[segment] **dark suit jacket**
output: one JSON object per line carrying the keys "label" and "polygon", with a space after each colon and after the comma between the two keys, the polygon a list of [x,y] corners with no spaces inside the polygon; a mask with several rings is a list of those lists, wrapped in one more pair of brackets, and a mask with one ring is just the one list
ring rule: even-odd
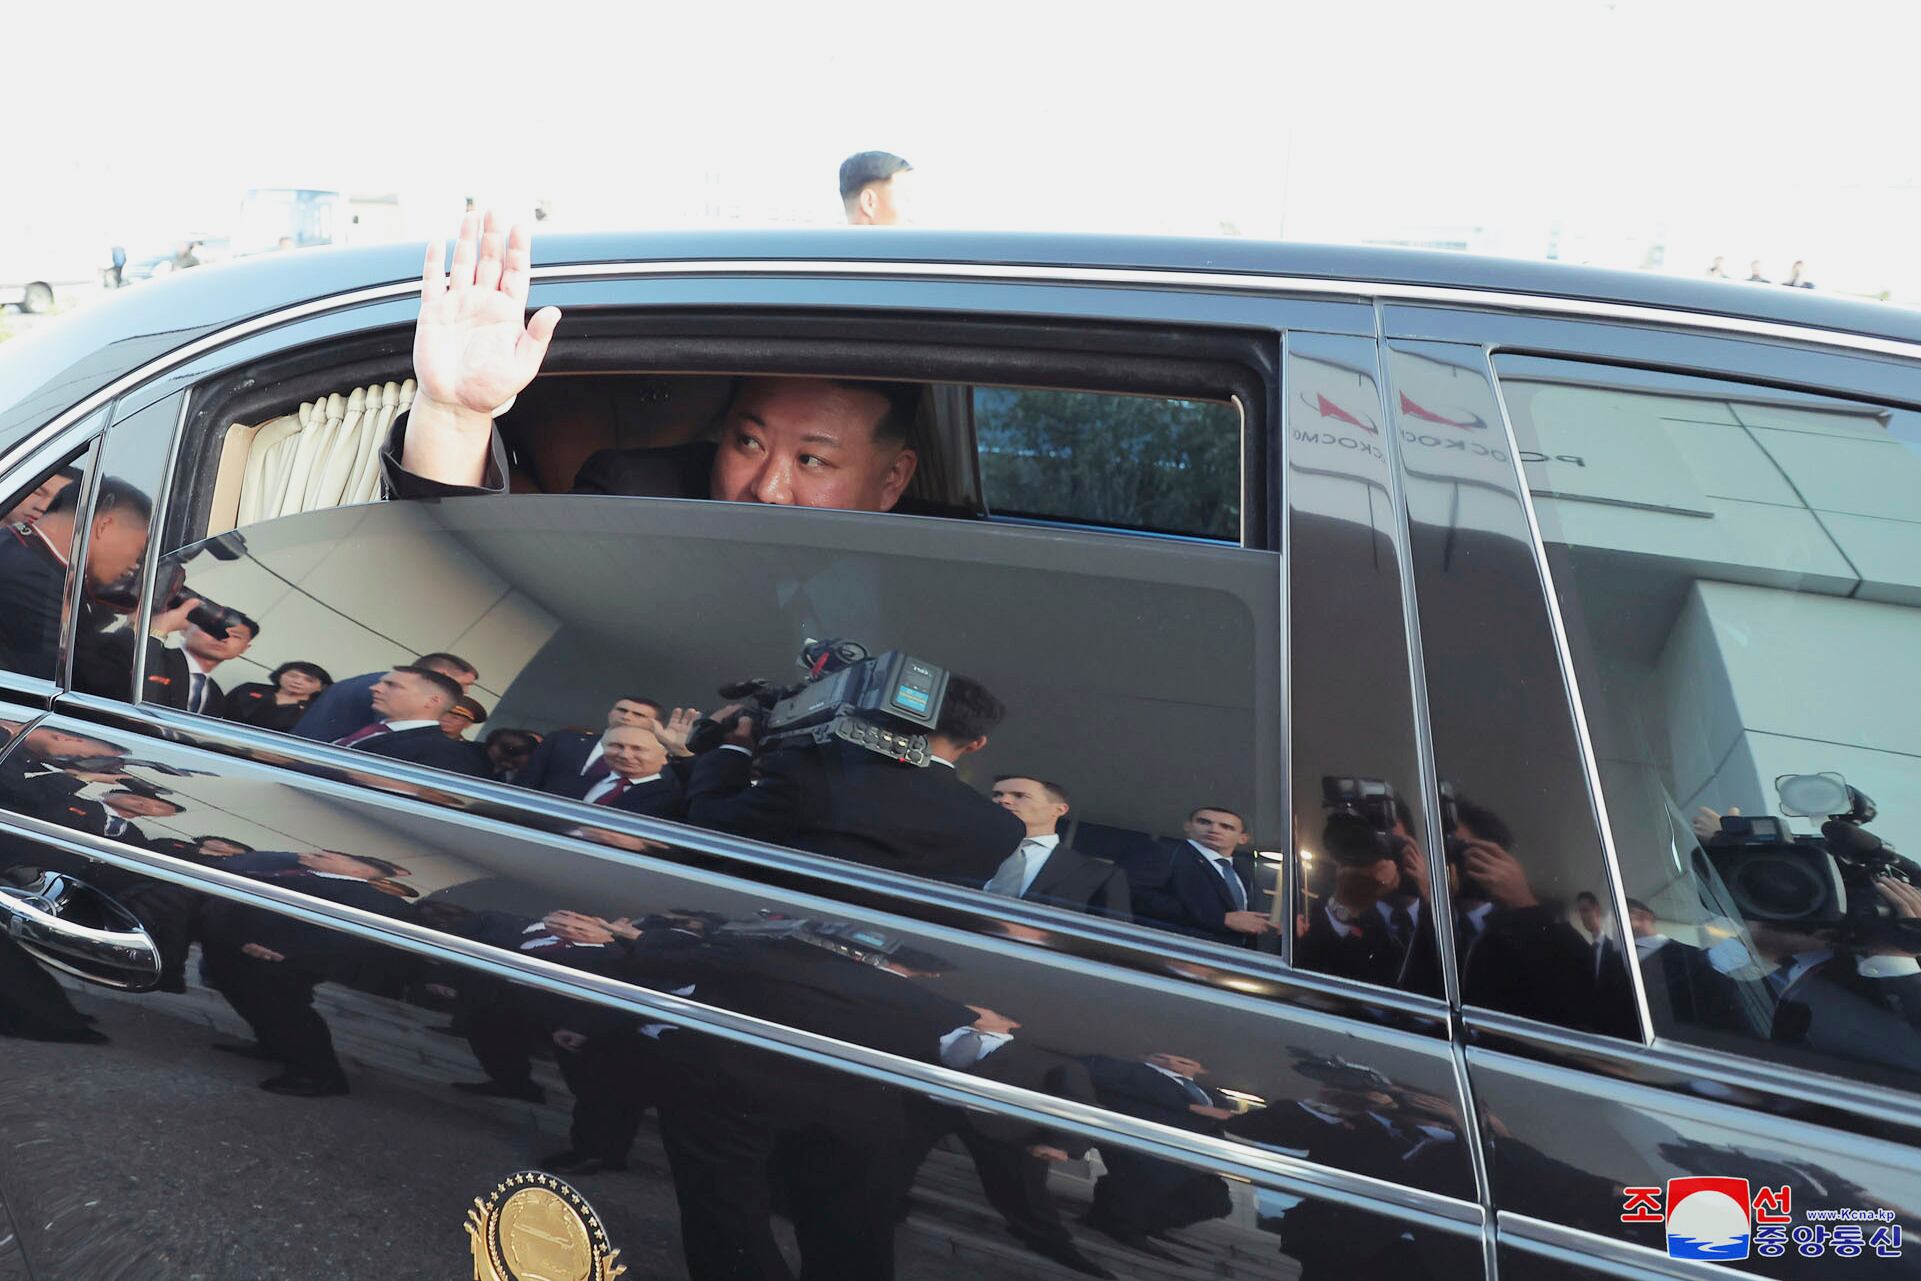
{"label": "dark suit jacket", "polygon": [[[995,1081],[1083,1103],[1097,1104],[1094,1086],[1085,1064],[1072,1057],[1025,1042],[1017,1035],[971,1066],[970,1073]],[[1027,1147],[1040,1143],[1061,1148],[1077,1159],[1083,1158],[1091,1143],[1085,1136],[1040,1126],[1028,1121],[982,1110],[968,1109],[964,1121],[975,1132],[993,1141]]]}
{"label": "dark suit jacket", "polygon": [[313,700],[304,703],[282,704],[277,701],[275,688],[266,682],[248,682],[226,692],[220,714],[226,719],[274,731],[291,732],[311,707]]}
{"label": "dark suit jacket", "polygon": [[1026,901],[1042,903],[1122,920],[1131,919],[1131,898],[1127,875],[1110,861],[1085,855],[1067,844],[1056,846],[1022,897]]}
{"label": "dark suit jacket", "polygon": [[750,759],[742,752],[719,748],[696,759],[687,795],[686,816],[690,822],[858,863],[976,886],[983,884],[1026,835],[1021,821],[960,780],[953,768],[937,763],[915,768],[851,745],[837,744],[776,751],[760,759],[761,781],[749,788]]}
{"label": "dark suit jacket", "polygon": [[578,781],[588,758],[599,739],[599,735],[571,730],[562,730],[547,734],[536,747],[527,764],[517,774],[514,781],[517,786],[562,794],[560,787]]}
{"label": "dark suit jacket", "polygon": [[[188,710],[191,693],[191,678],[196,670],[191,659],[183,650],[167,646],[157,638],[149,638],[147,646],[144,701],[181,710]],[[225,695],[219,684],[209,675],[207,697],[200,714],[213,717],[223,717],[225,713]]]}
{"label": "dark suit jacket", "polygon": [[[629,787],[616,799],[607,803],[605,807],[649,816],[666,818],[679,816],[684,804],[684,790],[676,774],[670,769],[663,769],[662,775],[649,783]],[[568,775],[563,772],[554,785],[546,789],[551,794],[584,801],[586,792],[599,780],[586,778],[577,773]]]}
{"label": "dark suit jacket", "polygon": [[[1252,945],[1253,936],[1240,934],[1224,925],[1225,914],[1237,909],[1229,889],[1212,864],[1189,842],[1185,840],[1164,846],[1165,861],[1157,863],[1158,872],[1144,869],[1145,881],[1129,869],[1134,915],[1175,931],[1241,946]],[[1233,862],[1246,894],[1248,909],[1259,910],[1259,901],[1251,875],[1251,857],[1235,855]]]}
{"label": "dark suit jacket", "polygon": [[[1095,1055],[1082,1058],[1101,1106],[1121,1113],[1191,1131],[1220,1134],[1223,1122],[1193,1112],[1190,1106],[1201,1103],[1176,1081],[1142,1061]],[[1208,1106],[1225,1107],[1226,1099],[1197,1080],[1191,1083],[1205,1095]]]}
{"label": "dark suit jacket", "polygon": [[1669,1036],[1681,1029],[1716,1030],[1751,1036],[1757,1032],[1750,1022],[1736,981],[1717,971],[1702,950],[1670,939],[1639,963],[1655,1033]]}
{"label": "dark suit jacket", "polygon": [[372,703],[372,688],[389,668],[334,682],[317,696],[291,731],[294,735],[320,741],[331,742],[371,723],[376,717]]}
{"label": "dark suit jacket", "polygon": [[1421,905],[1414,931],[1407,946],[1396,945],[1387,922],[1374,908],[1359,919],[1360,935],[1337,932],[1323,902],[1316,900],[1309,911],[1307,932],[1296,941],[1294,961],[1298,968],[1436,996],[1442,992],[1437,950],[1434,943],[1431,916],[1426,904]]}
{"label": "dark suit jacket", "polygon": [[[51,805],[42,812],[42,816],[95,836],[106,836],[111,820],[120,818],[100,802],[75,796],[68,796],[63,803]],[[144,846],[148,841],[143,831],[131,820],[124,820],[127,825],[110,839],[137,846]]]}
{"label": "dark suit jacket", "polygon": [[6,601],[6,608],[0,611],[0,664],[17,673],[43,677],[52,675],[58,646],[67,572],[40,537],[11,525],[0,530],[0,600]]}
{"label": "dark suit jacket", "polygon": [[[379,946],[330,928],[265,909],[226,900],[210,899],[203,920],[208,946],[236,949],[250,942],[280,953],[287,963],[313,979],[350,977],[362,961],[381,955]],[[360,880],[311,875],[302,871],[263,874],[261,880],[307,895],[385,916],[397,916],[405,914],[401,901]]]}
{"label": "dark suit jacket", "polygon": [[479,777],[489,777],[491,772],[483,750],[476,744],[449,738],[435,724],[373,736],[351,745],[352,750],[418,763],[453,772]]}

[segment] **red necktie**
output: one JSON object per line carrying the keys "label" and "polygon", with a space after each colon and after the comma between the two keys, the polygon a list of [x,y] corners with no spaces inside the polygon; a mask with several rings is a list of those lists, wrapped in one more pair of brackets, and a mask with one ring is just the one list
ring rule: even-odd
{"label": "red necktie", "polygon": [[629,779],[622,777],[616,780],[613,786],[602,795],[596,798],[593,803],[607,805],[614,803],[621,795],[633,785]]}
{"label": "red necktie", "polygon": [[371,724],[335,740],[334,745],[350,746],[376,735],[391,732],[390,727],[382,721]]}
{"label": "red necktie", "polygon": [[603,754],[582,770],[582,775],[591,785],[607,778],[612,772]]}

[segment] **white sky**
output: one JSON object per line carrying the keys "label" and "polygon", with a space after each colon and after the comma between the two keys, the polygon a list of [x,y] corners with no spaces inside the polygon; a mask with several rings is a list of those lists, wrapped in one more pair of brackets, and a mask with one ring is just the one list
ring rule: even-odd
{"label": "white sky", "polygon": [[1325,241],[1469,239],[1480,250],[1542,257],[1557,226],[1561,257],[1638,267],[1655,239],[1668,244],[1668,270],[1697,272],[1718,252],[1736,269],[1758,255],[1777,279],[1797,255],[1821,285],[1921,299],[1921,156],[1913,140],[1918,7],[1847,0],[1790,7],[1667,0],[1461,0],[1457,3],[1177,3],[777,4],[468,3],[430,12],[402,0],[138,6],[8,4],[0,28],[9,77],[0,132],[0,250],[62,237],[159,249],[186,232],[225,233],[247,186],[310,186],[400,194],[411,234],[441,230],[468,194],[524,209],[546,196],[563,227],[839,220],[833,172],[845,153],[875,146],[906,155],[920,171],[923,221],[933,224],[1216,234],[1225,223],[1248,235]]}

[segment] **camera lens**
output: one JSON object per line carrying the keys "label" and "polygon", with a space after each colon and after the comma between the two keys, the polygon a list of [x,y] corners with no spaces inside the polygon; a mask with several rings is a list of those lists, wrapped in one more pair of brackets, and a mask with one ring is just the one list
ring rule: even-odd
{"label": "camera lens", "polygon": [[1751,854],[1739,864],[1729,885],[1744,915],[1761,920],[1794,921],[1820,911],[1828,896],[1826,887],[1804,859]]}

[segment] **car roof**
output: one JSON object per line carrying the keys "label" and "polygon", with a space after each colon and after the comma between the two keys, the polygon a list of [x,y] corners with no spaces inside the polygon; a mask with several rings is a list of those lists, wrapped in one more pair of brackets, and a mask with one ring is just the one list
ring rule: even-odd
{"label": "car roof", "polygon": [[[844,228],[569,233],[536,235],[533,255],[537,267],[684,260],[761,262],[783,260],[864,263],[944,263],[1237,274],[1380,286],[1438,287],[1664,308],[1921,343],[1921,310],[1774,286],[1412,249],[1315,245],[1228,238],[1189,238]],[[0,445],[17,433],[23,411],[45,417],[83,398],[121,373],[222,327],[299,303],[415,279],[421,268],[418,242],[300,249],[203,266],[130,288],[0,348]]]}

